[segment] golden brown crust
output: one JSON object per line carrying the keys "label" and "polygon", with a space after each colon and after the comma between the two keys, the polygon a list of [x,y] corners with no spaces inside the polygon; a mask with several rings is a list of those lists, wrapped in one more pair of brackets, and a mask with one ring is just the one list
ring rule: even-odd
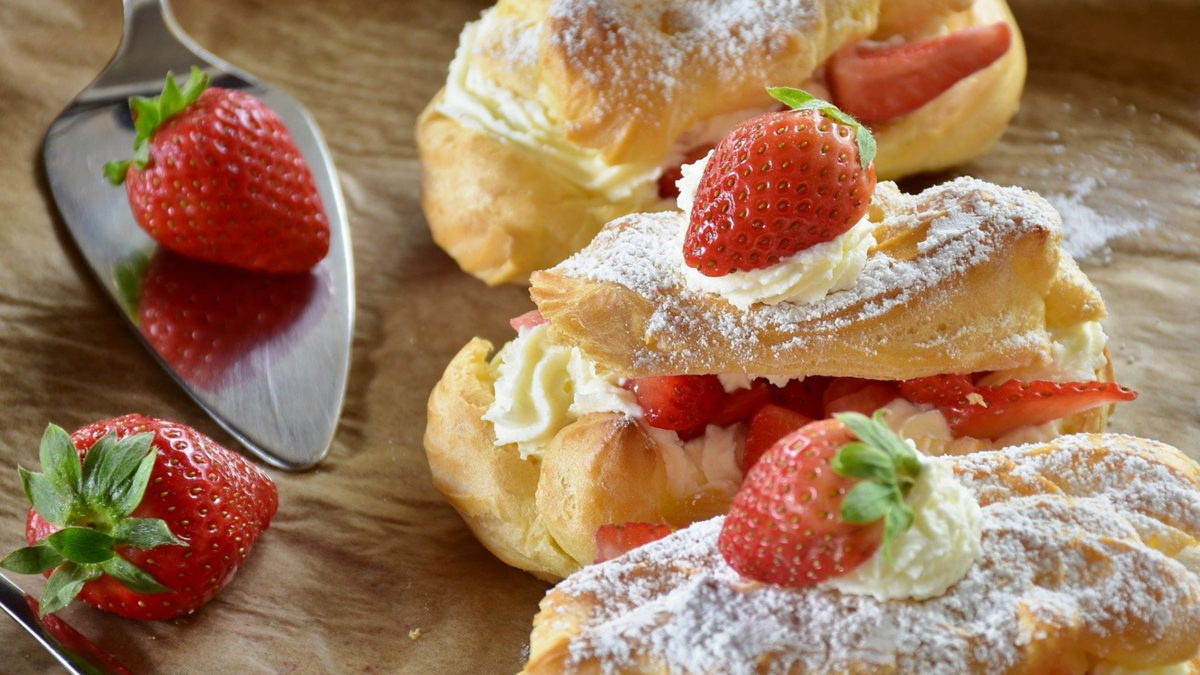
{"label": "golden brown crust", "polygon": [[[1048,359],[1047,302],[1055,309],[1055,320],[1067,325],[1103,317],[1104,307],[1097,291],[1060,250],[1059,216],[1037,195],[962,178],[915,196],[901,195],[890,182],[878,185],[874,205],[877,243],[867,267],[853,288],[805,306],[755,305],[742,311],[715,294],[691,290],[678,270],[675,232],[684,226],[682,214],[638,214],[614,221],[583,251],[557,267],[534,274],[531,295],[564,344],[576,344],[592,359],[625,377],[736,372],[846,376],[893,381],[941,373],[1001,370]],[[930,224],[961,216],[977,219],[977,226],[939,229]],[[888,280],[899,274],[910,274],[903,288]]]}
{"label": "golden brown crust", "polygon": [[[509,282],[526,283],[530,272],[554,265],[587,243],[604,223],[620,215],[670,206],[643,192],[615,202],[572,183],[516,145],[464,125],[440,112],[441,92],[418,118],[416,137],[422,164],[422,204],[435,239],[465,270],[492,285]],[[928,105],[876,132],[879,143],[877,174],[884,179],[945,167],[981,154],[994,142],[1015,110],[1023,84],[1025,57],[1017,29],[1003,0],[978,0],[970,11],[941,18],[955,3],[936,0],[938,20],[948,25],[972,25],[1003,19],[1011,22],[1016,36],[1013,49],[996,63],[964,80]],[[797,38],[788,42],[789,62],[739,70],[737,81],[728,85],[718,80],[690,81],[686,86],[706,92],[676,99],[667,114],[636,117],[623,112],[592,125],[571,126],[582,145],[600,141],[613,162],[640,158],[663,164],[674,141],[697,121],[711,115],[769,104],[763,89],[766,84],[804,83],[813,70],[798,53],[826,55],[846,42],[868,33],[874,19],[856,18],[830,30],[826,24],[833,13],[855,14],[871,3],[828,3],[819,32],[831,45],[801,45]],[[507,45],[504,35],[492,35],[482,51],[495,57],[478,59],[480,68],[508,89],[528,97],[548,87],[539,86],[537,61],[527,65],[499,59]],[[549,2],[501,2],[495,10],[516,26],[545,19]],[[586,103],[601,93],[576,82],[555,95],[589,116],[594,110]],[[566,63],[549,51],[545,71],[566,79]],[[889,17],[888,35],[917,30]],[[643,128],[627,127],[644,117],[657,125]],[[625,100],[621,112],[634,103]]]}
{"label": "golden brown crust", "polygon": [[[683,626],[673,620],[675,611],[685,615],[686,633],[740,635],[739,649],[708,656],[718,671],[739,664],[754,627],[693,625],[705,610],[692,605],[706,597],[720,597],[730,605],[710,610],[731,622],[754,615],[748,604],[766,602],[796,612],[797,630],[812,631],[812,639],[797,643],[777,634],[769,643],[779,647],[757,656],[758,672],[818,672],[889,673],[910,671],[914,663],[958,664],[961,672],[1001,672],[1009,674],[1089,673],[1102,662],[1122,663],[1132,670],[1186,661],[1185,673],[1200,673],[1200,583],[1195,556],[1200,547],[1200,520],[1184,502],[1200,498],[1200,466],[1172,447],[1144,439],[1109,434],[1065,438],[1008,451],[979,454],[956,460],[955,472],[976,494],[985,514],[984,558],[977,561],[973,579],[951,587],[945,597],[922,602],[900,601],[836,609],[826,600],[813,603],[820,610],[805,610],[804,590],[790,591],[760,584],[736,585],[704,539],[662,542],[569,580],[547,594],[534,621],[526,673],[674,673],[664,654]],[[659,608],[653,622],[629,621],[616,648],[611,630],[600,637],[593,631],[649,604]],[[887,625],[900,636],[891,653],[888,633],[854,633],[857,626],[840,612],[868,612],[861,622]],[[965,626],[946,622],[940,606],[952,607],[948,615],[968,615]],[[1013,613],[983,619],[963,606]],[[953,631],[943,638],[915,639],[908,632]],[[837,639],[821,634],[832,627],[856,637]],[[1083,500],[1099,496],[1108,507],[1082,506]],[[733,587],[725,594],[697,590],[714,586]],[[1042,599],[1047,593],[1058,599],[1051,611]],[[1025,569],[1037,571],[1037,578],[1023,582]],[[588,655],[595,652],[620,655],[612,660]],[[1006,639],[1005,628],[1026,638]],[[704,536],[715,535],[719,528],[707,527]],[[571,654],[575,638],[582,653]],[[754,596],[775,593],[774,601]]]}

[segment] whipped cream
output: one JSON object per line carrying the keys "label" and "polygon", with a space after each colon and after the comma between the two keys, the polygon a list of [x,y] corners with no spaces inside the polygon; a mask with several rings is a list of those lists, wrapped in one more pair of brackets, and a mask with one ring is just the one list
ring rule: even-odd
{"label": "whipped cream", "polygon": [[[857,224],[834,239],[809,247],[767,268],[734,272],[716,277],[707,276],[681,261],[685,281],[690,287],[721,296],[736,307],[743,310],[756,303],[777,304],[784,302],[803,304],[822,298],[831,293],[852,287],[866,264],[868,251],[877,243],[874,237],[875,224],[865,215]],[[680,193],[676,203],[680,209],[689,214],[694,206],[695,194],[707,163],[712,156],[712,151],[699,161],[682,167],[682,177],[676,182]]]}
{"label": "whipped cream", "polygon": [[940,459],[921,456],[922,470],[906,501],[915,513],[912,526],[890,543],[894,563],[889,563],[881,549],[848,574],[826,580],[820,586],[851,594],[869,595],[880,601],[903,598],[926,599],[941,595],[963,577],[981,554],[982,510],[971,492],[955,478],[950,464]]}
{"label": "whipped cream", "polygon": [[[581,147],[568,140],[562,123],[539,101],[518,96],[495,82],[479,69],[469,66],[480,33],[495,17],[494,10],[486,10],[479,21],[468,23],[463,29],[455,56],[452,62],[439,111],[467,127],[475,129],[519,148],[539,162],[550,166],[560,175],[589,193],[617,202],[628,200],[632,207],[653,201],[657,194],[656,180],[661,173],[661,166],[648,163],[607,164],[598,149]],[[537,31],[537,24],[531,24],[522,30]]]}
{"label": "whipped cream", "polygon": [[793,380],[803,380],[803,377],[795,377],[787,375],[756,375],[740,373],[717,374],[718,379],[727,393],[743,389],[749,389],[755,379],[762,378],[772,385],[778,387],[783,387]]}
{"label": "whipped cream", "polygon": [[550,340],[548,323],[531,328],[525,328],[499,351],[492,362],[499,374],[494,386],[494,401],[482,418],[493,423],[497,446],[516,443],[522,458],[541,455],[546,445],[562,428],[589,412],[619,412],[631,417],[641,417],[641,410],[632,394],[619,386],[617,375],[602,370],[576,347],[565,347]]}
{"label": "whipped cream", "polygon": [[675,432],[651,427],[647,427],[651,436],[657,443],[666,468],[668,489],[672,497],[681,500],[704,491],[715,491],[731,496],[737,492],[743,478],[738,459],[744,446],[745,438],[743,425],[732,425],[728,427],[709,425],[702,436],[685,442],[681,441]]}
{"label": "whipped cream", "polygon": [[1089,321],[1050,331],[1052,359],[1047,363],[1033,364],[1014,369],[995,371],[980,381],[982,385],[997,385],[1012,379],[1026,381],[1047,380],[1059,382],[1095,380],[1097,372],[1105,367],[1107,361],[1104,351],[1108,341],[1108,337],[1099,321]]}
{"label": "whipped cream", "polygon": [[971,437],[955,438],[947,420],[939,410],[928,404],[915,404],[898,397],[882,408],[887,425],[901,437],[911,441],[920,452],[935,455],[957,455],[986,450],[992,450],[1015,445],[1050,441],[1062,434],[1062,420],[1056,420],[1039,425],[1026,425],[1019,427],[996,439],[979,439]]}

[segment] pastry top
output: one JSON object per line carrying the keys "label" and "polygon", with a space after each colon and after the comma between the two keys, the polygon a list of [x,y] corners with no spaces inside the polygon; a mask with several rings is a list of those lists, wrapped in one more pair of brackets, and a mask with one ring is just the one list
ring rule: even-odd
{"label": "pastry top", "polygon": [[1000,370],[1049,360],[1049,328],[1102,319],[1106,311],[1097,291],[1061,248],[1061,217],[1044,199],[1024,189],[999,187],[973,178],[960,178],[915,195],[902,194],[893,183],[879,183],[868,216],[876,225],[866,264],[853,286],[809,303],[755,304],[741,311],[717,295],[688,286],[680,252],[688,217],[682,212],[631,215],[612,222],[586,248],[552,269],[533,274],[531,295],[562,341],[578,345],[589,357],[623,376],[744,372],[758,374],[851,376],[878,379],[903,379],[940,373]]}
{"label": "pastry top", "polygon": [[872,34],[877,23],[879,0],[554,0],[501,0],[482,20],[468,67],[482,69],[492,80],[520,97],[536,100],[564,127],[567,140],[580,146],[599,149],[607,163],[662,162],[678,137],[701,121],[720,114],[773,103],[762,87],[763,82],[801,84],[839,47]]}
{"label": "pastry top", "polygon": [[1200,475],[1197,465],[1171,446],[1127,435],[1072,435],[1047,443],[949,458],[957,478],[976,496],[983,509],[982,555],[964,578],[941,596],[924,601],[876,599],[816,588],[793,589],[745,580],[726,564],[715,546],[723,518],[702,522],[609,562],[587,567],[550,591],[535,622],[529,672],[545,672],[602,664],[607,668],[641,672],[828,672],[999,673],[1082,672],[1101,663],[1137,668],[1179,663],[1195,658],[1200,647]]}

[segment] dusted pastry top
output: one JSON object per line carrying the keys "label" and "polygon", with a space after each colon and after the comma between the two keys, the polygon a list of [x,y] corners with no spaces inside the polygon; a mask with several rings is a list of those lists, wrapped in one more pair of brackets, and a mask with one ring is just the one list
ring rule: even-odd
{"label": "dusted pastry top", "polygon": [[535,628],[531,665],[538,663],[545,644],[566,645],[566,668],[599,662],[609,669],[659,667],[675,672],[839,672],[843,671],[935,673],[1006,672],[1039,655],[1034,647],[1043,642],[1055,658],[1082,658],[1106,672],[1135,672],[1192,659],[1200,646],[1200,585],[1197,540],[1200,530],[1198,467],[1175,449],[1156,442],[1113,434],[1068,436],[1054,442],[948,459],[958,480],[982,504],[982,552],[965,576],[942,595],[924,601],[888,600],[818,588],[793,589],[745,580],[729,567],[715,547],[723,518],[700,523],[604,564],[589,567],[565,580],[547,597]]}

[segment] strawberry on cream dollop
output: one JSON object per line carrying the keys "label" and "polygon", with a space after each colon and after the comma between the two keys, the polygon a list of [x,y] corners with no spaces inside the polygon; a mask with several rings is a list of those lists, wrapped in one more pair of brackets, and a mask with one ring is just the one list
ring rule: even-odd
{"label": "strawberry on cream dollop", "polygon": [[973,495],[954,476],[951,466],[943,460],[918,454],[922,470],[906,500],[914,515],[912,525],[889,544],[893,560],[888,561],[881,547],[871,558],[847,573],[824,581],[820,586],[851,594],[870,595],[879,601],[908,598],[920,600],[939,596],[964,576],[982,552],[982,510]]}
{"label": "strawberry on cream dollop", "polygon": [[[869,250],[877,243],[874,236],[875,224],[865,215],[857,224],[832,240],[814,245],[766,268],[733,272],[720,276],[707,276],[688,265],[681,259],[679,263],[686,283],[691,287],[718,295],[740,309],[745,309],[757,303],[776,304],[784,302],[803,304],[817,300],[837,291],[852,287],[865,266]],[[699,183],[712,153],[706,157],[682,168],[682,177],[677,184],[680,192],[677,202],[680,209],[690,215]]]}

